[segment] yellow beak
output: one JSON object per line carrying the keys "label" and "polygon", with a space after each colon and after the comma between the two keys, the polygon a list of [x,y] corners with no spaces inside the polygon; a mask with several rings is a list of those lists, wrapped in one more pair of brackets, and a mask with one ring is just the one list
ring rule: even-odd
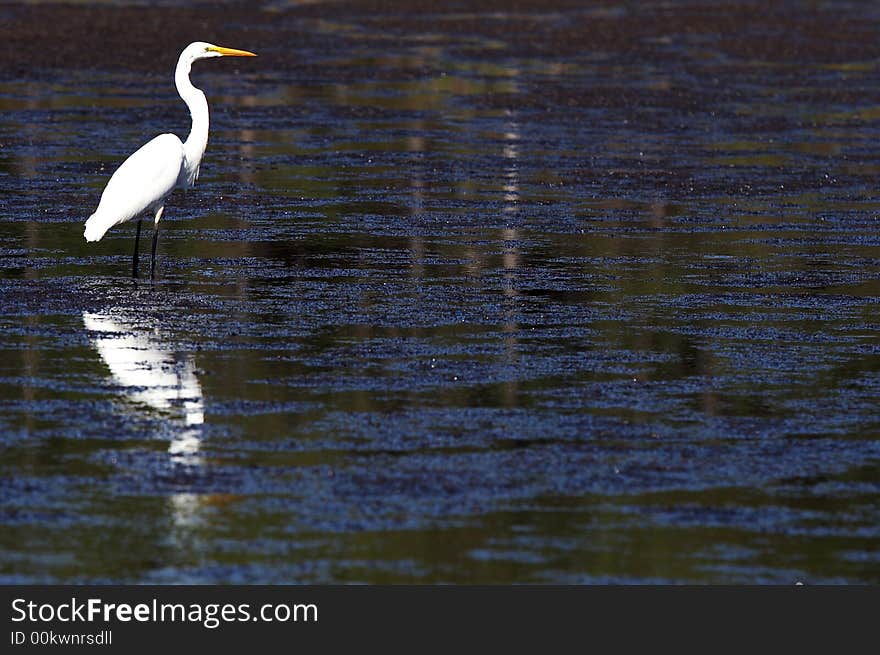
{"label": "yellow beak", "polygon": [[212,46],[206,49],[210,51],[216,52],[224,56],[231,56],[252,57],[257,56],[256,54],[248,51],[229,48],[218,46]]}

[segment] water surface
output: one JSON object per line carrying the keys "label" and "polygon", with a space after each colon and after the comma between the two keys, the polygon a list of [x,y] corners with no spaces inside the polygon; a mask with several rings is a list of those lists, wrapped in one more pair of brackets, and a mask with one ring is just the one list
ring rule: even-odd
{"label": "water surface", "polygon": [[[631,5],[558,2],[470,3],[467,10],[417,2],[405,14],[369,2],[232,4],[225,10],[115,6],[10,6],[1,10],[9,36],[33,44],[88,22],[103,36],[84,49],[63,40],[30,69],[11,51],[0,68],[0,578],[7,582],[561,582],[880,583],[880,258],[878,9],[866,6],[681,2]],[[97,245],[82,240],[82,227],[113,167],[149,137],[168,130],[186,135],[188,118],[170,80],[177,52],[196,37],[259,52],[259,59],[198,62],[193,76],[213,107],[211,139],[196,189],[172,196],[162,226],[157,283],[129,279],[134,224],[116,227]],[[120,46],[119,24],[152,20],[162,36]]]}

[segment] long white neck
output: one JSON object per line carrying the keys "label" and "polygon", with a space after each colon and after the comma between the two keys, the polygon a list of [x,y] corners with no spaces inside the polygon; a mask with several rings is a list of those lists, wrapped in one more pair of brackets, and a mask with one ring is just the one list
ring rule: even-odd
{"label": "long white neck", "polygon": [[185,161],[181,181],[191,186],[198,176],[200,163],[207,145],[209,130],[209,111],[207,101],[204,93],[193,85],[189,78],[191,67],[191,62],[181,57],[175,72],[175,81],[178,92],[188,107],[192,118],[192,125],[190,134],[184,143]]}

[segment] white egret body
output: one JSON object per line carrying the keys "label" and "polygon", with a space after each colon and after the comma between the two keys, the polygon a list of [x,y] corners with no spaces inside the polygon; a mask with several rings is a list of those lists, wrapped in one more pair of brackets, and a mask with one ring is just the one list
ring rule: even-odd
{"label": "white egret body", "polygon": [[193,186],[198,176],[200,164],[208,141],[209,123],[209,111],[205,94],[193,85],[189,78],[192,63],[199,59],[223,56],[257,56],[250,52],[232,49],[201,42],[194,42],[184,49],[178,61],[175,74],[175,84],[180,95],[190,110],[192,126],[188,137],[184,143],[174,134],[160,134],[131,155],[112,175],[103,193],[98,207],[85,223],[84,238],[90,242],[99,241],[111,227],[139,216],[133,260],[133,276],[137,278],[138,246],[143,213],[149,210],[154,216],[154,228],[152,252],[151,279],[155,274],[155,260],[159,221],[163,213],[166,200],[175,188]]}

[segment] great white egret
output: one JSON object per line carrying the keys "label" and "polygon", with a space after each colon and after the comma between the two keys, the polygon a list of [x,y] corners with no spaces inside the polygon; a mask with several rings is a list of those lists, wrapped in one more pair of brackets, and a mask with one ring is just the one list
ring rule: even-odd
{"label": "great white egret", "polygon": [[189,77],[192,63],[199,59],[224,56],[257,56],[251,52],[223,47],[203,42],[194,42],[187,46],[180,55],[175,72],[175,82],[178,92],[190,111],[192,122],[191,132],[184,143],[175,134],[164,134],[157,136],[127,158],[111,177],[101,197],[98,207],[85,223],[84,237],[89,242],[99,241],[109,228],[139,216],[133,257],[132,276],[137,277],[139,239],[144,211],[150,210],[154,217],[150,279],[154,279],[159,224],[166,200],[175,188],[193,186],[198,176],[200,163],[207,145],[209,129],[209,113],[207,101],[203,92],[192,84]]}

